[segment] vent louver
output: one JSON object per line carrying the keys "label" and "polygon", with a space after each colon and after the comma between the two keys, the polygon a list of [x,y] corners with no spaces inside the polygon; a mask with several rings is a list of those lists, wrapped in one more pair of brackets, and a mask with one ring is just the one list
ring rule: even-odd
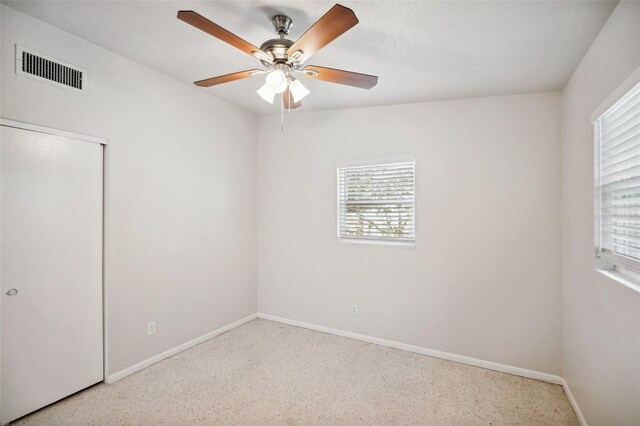
{"label": "vent louver", "polygon": [[42,54],[17,46],[16,51],[16,71],[18,74],[30,77],[56,85],[78,91],[82,91],[85,89],[86,75],[86,71],[80,68],[60,61]]}

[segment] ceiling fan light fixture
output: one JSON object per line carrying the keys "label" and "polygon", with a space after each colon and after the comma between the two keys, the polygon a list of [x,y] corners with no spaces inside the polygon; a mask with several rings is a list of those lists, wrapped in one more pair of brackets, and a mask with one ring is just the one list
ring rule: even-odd
{"label": "ceiling fan light fixture", "polygon": [[280,70],[281,69],[277,69],[268,74],[266,81],[266,85],[275,93],[283,93],[286,89],[288,85],[287,77],[284,71]]}
{"label": "ceiling fan light fixture", "polygon": [[273,104],[276,93],[272,90],[267,81],[261,88],[256,91],[259,96],[266,101],[272,104]]}
{"label": "ceiling fan light fixture", "polygon": [[310,91],[298,80],[294,80],[289,84],[289,89],[295,103],[299,102],[302,99],[310,93]]}

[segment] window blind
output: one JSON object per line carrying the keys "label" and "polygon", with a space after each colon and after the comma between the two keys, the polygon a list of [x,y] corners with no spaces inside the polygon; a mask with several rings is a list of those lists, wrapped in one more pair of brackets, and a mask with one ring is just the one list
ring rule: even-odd
{"label": "window blind", "polygon": [[610,252],[640,261],[640,84],[638,84],[596,120],[595,127],[597,154],[597,165],[599,197],[599,248],[601,252]]}
{"label": "window blind", "polygon": [[384,164],[337,168],[338,196],[338,239],[395,242],[412,245],[415,240],[415,161]]}

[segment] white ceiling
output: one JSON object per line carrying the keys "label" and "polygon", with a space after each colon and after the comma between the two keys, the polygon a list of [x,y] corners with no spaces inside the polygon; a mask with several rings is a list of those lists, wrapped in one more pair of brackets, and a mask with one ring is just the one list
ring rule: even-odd
{"label": "white ceiling", "polygon": [[[360,20],[359,24],[309,59],[306,63],[379,75],[379,84],[370,91],[318,81],[302,81],[312,92],[304,101],[303,110],[319,110],[558,90],[562,89],[617,3],[608,1],[478,1],[468,2],[446,1],[435,2],[413,1],[341,1],[343,5],[352,8]],[[245,2],[139,1],[3,1],[8,5],[112,51],[187,83],[213,76],[257,67],[260,63],[248,55],[178,20],[176,14],[178,10],[194,10],[257,46],[275,35],[269,18],[276,13],[288,14],[294,22],[289,38],[295,40],[333,5],[334,1],[284,1]],[[259,114],[277,113],[279,107],[263,102],[254,91],[262,85],[264,77],[260,76],[202,90]]]}

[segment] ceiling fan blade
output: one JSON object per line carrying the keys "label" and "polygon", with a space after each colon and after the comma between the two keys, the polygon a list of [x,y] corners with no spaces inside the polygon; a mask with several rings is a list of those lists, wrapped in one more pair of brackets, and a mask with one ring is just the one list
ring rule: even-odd
{"label": "ceiling fan blade", "polygon": [[370,89],[376,85],[378,81],[378,77],[376,76],[331,68],[309,65],[304,68],[303,71],[305,77],[311,79],[319,80],[351,86],[366,89]]}
{"label": "ceiling fan blade", "polygon": [[354,12],[350,9],[340,5],[336,4],[299,38],[287,51],[288,56],[292,57],[296,51],[301,51],[300,56],[294,57],[295,60],[303,62],[315,53],[347,31],[359,22]]}
{"label": "ceiling fan blade", "polygon": [[287,89],[283,92],[282,96],[282,100],[285,108],[288,109],[296,109],[302,106],[302,102],[295,102],[293,101],[293,97],[291,96],[289,88],[287,86]]}
{"label": "ceiling fan blade", "polygon": [[217,38],[261,60],[272,62],[273,60],[270,55],[269,55],[250,43],[195,12],[190,10],[178,11],[177,17],[181,20]]}
{"label": "ceiling fan blade", "polygon": [[206,79],[194,82],[195,85],[202,87],[209,87],[233,81],[250,77],[264,72],[263,70],[255,69],[250,70],[242,71],[219,76]]}

